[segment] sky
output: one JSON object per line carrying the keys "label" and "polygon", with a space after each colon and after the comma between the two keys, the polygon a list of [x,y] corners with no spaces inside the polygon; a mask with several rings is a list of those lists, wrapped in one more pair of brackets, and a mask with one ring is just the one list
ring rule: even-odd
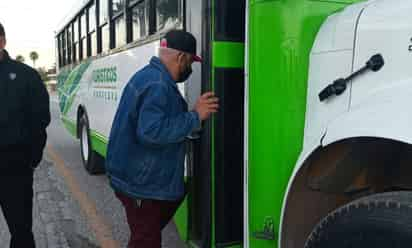
{"label": "sky", "polygon": [[39,58],[36,62],[36,68],[41,67],[49,68],[55,64],[55,32],[64,19],[68,17],[76,8],[79,9],[78,4],[85,0],[0,0],[0,21],[3,25],[5,29],[7,42],[6,49],[14,59],[17,55],[23,55],[27,64],[33,67],[33,64],[29,57],[29,54],[32,50],[38,52]]}

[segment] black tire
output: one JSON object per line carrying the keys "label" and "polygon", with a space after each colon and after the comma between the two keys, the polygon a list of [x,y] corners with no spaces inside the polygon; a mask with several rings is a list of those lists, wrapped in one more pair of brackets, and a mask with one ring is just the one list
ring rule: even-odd
{"label": "black tire", "polygon": [[334,211],[324,218],[313,230],[306,242],[305,248],[324,248],[328,247],[339,248],[400,248],[412,247],[412,192],[392,192],[373,195],[359,199],[344,206]]}
{"label": "black tire", "polygon": [[88,118],[85,114],[79,119],[79,124],[80,132],[79,130],[80,142],[80,151],[82,159],[83,164],[86,171],[91,175],[96,175],[104,173],[104,159],[96,152],[92,149],[90,132]]}

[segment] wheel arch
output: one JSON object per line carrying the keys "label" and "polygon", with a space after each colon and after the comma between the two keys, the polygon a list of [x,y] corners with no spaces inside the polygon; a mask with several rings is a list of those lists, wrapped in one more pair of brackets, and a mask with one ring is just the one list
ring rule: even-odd
{"label": "wheel arch", "polygon": [[[81,125],[80,120],[83,115],[86,115],[87,119],[88,117],[88,113],[87,115],[86,107],[84,105],[80,104],[78,107],[77,111],[76,126],[76,138],[78,138],[79,139],[81,134],[80,125]],[[90,123],[89,124],[90,126]]]}
{"label": "wheel arch", "polygon": [[330,212],[339,207],[358,198],[372,194],[387,191],[403,189],[412,189],[412,170],[408,164],[412,163],[412,145],[408,143],[383,137],[348,137],[323,146],[319,142],[302,154],[291,177],[285,197],[282,212],[282,218],[279,229],[279,247],[295,248],[302,247],[310,233],[317,223]]}

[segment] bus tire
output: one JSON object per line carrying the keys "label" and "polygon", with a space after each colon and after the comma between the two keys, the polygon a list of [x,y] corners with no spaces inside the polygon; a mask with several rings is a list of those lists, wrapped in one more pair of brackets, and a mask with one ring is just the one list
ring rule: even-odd
{"label": "bus tire", "polygon": [[79,121],[80,133],[80,148],[83,165],[87,172],[91,175],[96,175],[104,173],[104,161],[103,157],[93,150],[91,140],[89,125],[88,119],[85,114],[81,116]]}
{"label": "bus tire", "polygon": [[365,197],[350,203],[332,212],[320,221],[309,236],[305,244],[305,248],[325,248],[329,247],[340,248],[348,247],[355,248],[385,248],[389,247],[394,248],[399,248],[410,247],[412,243],[412,192],[402,191],[394,192],[382,193]]}

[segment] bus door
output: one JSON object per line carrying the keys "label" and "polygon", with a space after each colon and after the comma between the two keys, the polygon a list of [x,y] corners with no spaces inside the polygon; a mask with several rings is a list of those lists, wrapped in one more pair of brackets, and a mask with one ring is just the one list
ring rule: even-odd
{"label": "bus door", "polygon": [[244,147],[244,96],[245,92],[244,75],[245,9],[245,0],[231,0],[223,1],[215,0],[214,7],[213,61],[212,65],[214,90],[220,99],[220,109],[214,120],[213,134],[214,168],[214,219],[215,241],[216,247],[228,247],[243,244],[243,175]]}
{"label": "bus door", "polygon": [[[187,164],[187,187],[188,217],[187,222],[188,232],[187,237],[189,241],[199,247],[210,247],[211,213],[211,155],[211,126],[209,122],[203,124],[203,126],[198,139],[191,140],[189,144]],[[204,11],[207,9],[208,1],[202,0],[187,0],[185,3],[186,10],[185,21],[185,29],[196,37],[197,43],[197,52],[202,54],[203,63],[193,63],[192,67],[193,72],[185,86],[185,97],[189,106],[192,110],[200,94],[211,89],[210,70],[210,51],[208,47],[210,44],[210,32],[208,26],[211,18]]]}
{"label": "bus door", "polygon": [[199,247],[229,247],[242,244],[243,240],[243,178],[244,94],[244,51],[245,29],[245,0],[231,0],[224,1],[214,0],[192,0],[186,2],[186,29],[190,32],[194,33],[197,39],[202,41],[200,45],[204,59],[200,73],[194,68],[195,74],[187,86],[187,96],[190,101],[192,95],[192,105],[201,92],[213,90],[220,99],[220,109],[213,119],[204,123],[200,139],[192,143],[189,155],[189,227],[189,239]]}

